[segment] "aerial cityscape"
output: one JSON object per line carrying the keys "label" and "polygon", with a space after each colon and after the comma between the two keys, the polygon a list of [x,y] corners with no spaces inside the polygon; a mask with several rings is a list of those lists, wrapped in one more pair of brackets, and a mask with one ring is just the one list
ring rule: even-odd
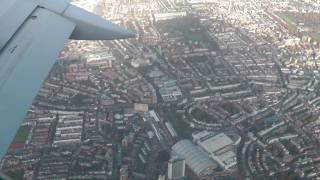
{"label": "aerial cityscape", "polygon": [[121,26],[135,33],[137,38],[108,41],[68,41],[58,60],[45,80],[6,154],[0,162],[0,171],[12,179],[40,180],[49,179],[81,180],[222,180],[283,180],[320,179],[320,68],[320,0],[74,0],[73,4],[92,12]]}

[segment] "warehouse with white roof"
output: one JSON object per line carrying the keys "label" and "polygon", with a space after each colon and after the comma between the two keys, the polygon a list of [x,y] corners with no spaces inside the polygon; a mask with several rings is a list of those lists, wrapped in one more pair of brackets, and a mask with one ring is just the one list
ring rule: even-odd
{"label": "warehouse with white roof", "polygon": [[199,177],[202,177],[207,176],[213,173],[214,171],[218,166],[215,162],[210,159],[207,153],[206,153],[199,147],[195,145],[189,140],[182,140],[178,142],[172,147],[172,151],[176,153],[185,158],[186,162],[186,164],[190,170]]}
{"label": "warehouse with white roof", "polygon": [[222,167],[227,170],[233,167],[237,164],[236,157],[234,142],[230,137],[223,133],[215,134],[211,132],[205,131],[204,131],[194,134],[193,135],[193,139],[195,143],[201,147],[204,151],[210,155],[210,157]]}

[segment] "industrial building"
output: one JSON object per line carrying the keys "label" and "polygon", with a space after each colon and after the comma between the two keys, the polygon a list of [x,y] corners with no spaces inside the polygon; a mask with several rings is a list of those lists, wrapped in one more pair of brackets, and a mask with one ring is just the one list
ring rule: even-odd
{"label": "industrial building", "polygon": [[204,131],[194,134],[193,135],[193,139],[196,144],[200,147],[207,153],[209,154],[212,159],[216,162],[223,168],[227,170],[228,170],[235,166],[237,162],[236,159],[236,155],[234,151],[234,144],[233,140],[223,133],[215,134],[211,132],[205,131]]}
{"label": "industrial building", "polygon": [[195,145],[189,140],[183,139],[185,140],[181,140],[175,144],[172,148],[172,151],[185,158],[186,164],[187,166],[192,172],[194,174],[199,178],[206,177],[213,173],[214,171],[218,166],[216,163],[209,158],[208,154]]}
{"label": "industrial building", "polygon": [[168,163],[168,179],[171,180],[183,180],[185,177],[185,159],[180,156],[177,154],[173,153],[171,158],[170,159]]}

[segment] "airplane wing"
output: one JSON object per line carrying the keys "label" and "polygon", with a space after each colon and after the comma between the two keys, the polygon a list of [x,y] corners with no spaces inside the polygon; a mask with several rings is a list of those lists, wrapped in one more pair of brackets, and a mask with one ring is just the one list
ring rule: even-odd
{"label": "airplane wing", "polygon": [[75,6],[71,5],[68,0],[19,0],[12,2],[14,0],[0,0],[1,7],[0,10],[0,124],[0,160],[4,155],[8,148],[24,118],[28,109],[47,75],[50,70],[68,38],[86,40],[109,40],[134,37],[134,34],[127,31],[114,24]]}

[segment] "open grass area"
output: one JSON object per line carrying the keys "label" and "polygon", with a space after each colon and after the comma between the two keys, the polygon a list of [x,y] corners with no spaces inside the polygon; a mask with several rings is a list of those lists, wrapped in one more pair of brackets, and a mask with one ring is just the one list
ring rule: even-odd
{"label": "open grass area", "polygon": [[[4,173],[11,178],[13,180],[19,180],[23,179],[23,177],[24,173],[20,170],[18,171],[11,171]],[[2,179],[0,176],[0,180],[3,180],[5,179]]]}
{"label": "open grass area", "polygon": [[194,43],[199,43],[199,45],[203,48],[208,48],[209,44],[209,42],[207,42],[207,38],[208,38],[206,34],[204,33],[206,32],[198,31],[186,31],[184,34],[184,35],[186,38]]}
{"label": "open grass area", "polygon": [[27,139],[30,132],[31,127],[29,126],[21,126],[18,131],[12,143],[14,144],[19,143],[25,143],[25,142]]}
{"label": "open grass area", "polygon": [[300,14],[294,14],[286,12],[276,12],[275,14],[278,16],[289,25],[291,26],[295,26],[295,24],[299,24],[303,23],[304,24],[303,26],[310,29],[311,30],[307,32],[303,32],[303,35],[309,35],[314,40],[320,42],[320,24],[319,26],[320,20],[320,14],[313,14],[306,16],[308,15]]}
{"label": "open grass area", "polygon": [[316,41],[320,42],[320,31],[316,32],[314,32],[309,35]]}
{"label": "open grass area", "polygon": [[180,137],[188,139],[191,139],[192,135],[192,134],[194,131],[183,119],[182,115],[171,109],[166,109],[166,114],[165,112],[166,117],[165,118],[169,120],[172,123],[173,127],[176,131],[179,136]]}
{"label": "open grass area", "polygon": [[163,33],[168,33],[169,37],[176,37],[183,36],[186,41],[190,41],[193,43],[197,43],[199,47],[204,48],[208,48],[213,50],[217,50],[218,49],[218,45],[212,40],[210,36],[205,29],[200,23],[198,18],[188,15],[188,16],[180,18],[164,21],[157,22],[157,28]]}
{"label": "open grass area", "polygon": [[289,15],[282,13],[276,13],[276,15],[277,15],[283,20],[287,23],[292,24],[294,24],[294,22]]}
{"label": "open grass area", "polygon": [[191,113],[192,116],[196,119],[202,122],[211,123],[218,123],[218,120],[214,118],[214,117],[210,115],[206,112],[198,108],[195,108]]}

